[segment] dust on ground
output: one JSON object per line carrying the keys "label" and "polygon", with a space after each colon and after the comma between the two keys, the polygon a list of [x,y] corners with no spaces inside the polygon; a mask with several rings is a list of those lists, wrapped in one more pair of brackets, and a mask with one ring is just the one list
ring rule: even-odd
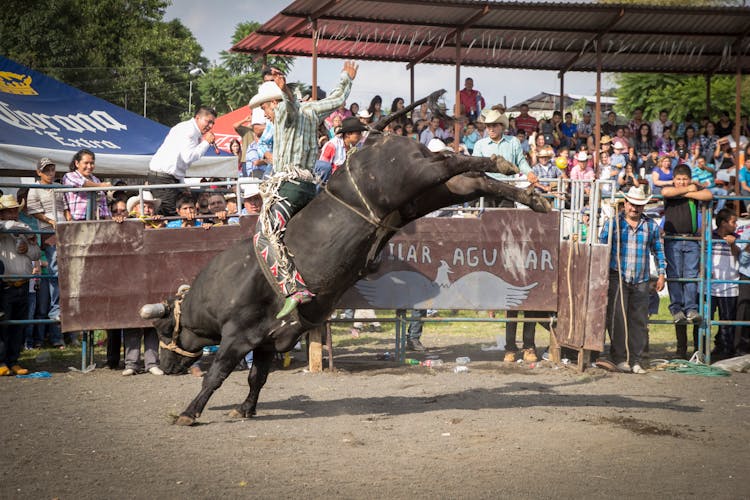
{"label": "dust on ground", "polygon": [[[3,417],[0,460],[0,499],[199,498],[616,498],[750,498],[750,445],[750,375],[711,378],[653,371],[645,375],[614,374],[595,369],[583,373],[542,362],[533,367],[500,363],[502,351],[481,351],[483,339],[467,337],[433,338],[426,334],[423,340],[446,364],[438,369],[375,360],[393,344],[390,338],[353,342],[336,349],[336,371],[312,375],[299,358],[286,370],[276,368],[263,390],[255,419],[231,420],[226,414],[247,396],[247,372],[234,372],[214,395],[194,428],[170,425],[198,391],[201,380],[190,376],[121,376],[119,371],[101,369],[85,374],[57,370],[50,379],[0,379],[0,401]],[[469,373],[453,373],[456,356],[470,356]]]}

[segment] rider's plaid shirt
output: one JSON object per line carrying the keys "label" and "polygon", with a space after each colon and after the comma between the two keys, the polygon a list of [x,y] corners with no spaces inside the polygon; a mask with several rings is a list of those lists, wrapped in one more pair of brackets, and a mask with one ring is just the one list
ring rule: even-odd
{"label": "rider's plaid shirt", "polygon": [[274,172],[288,172],[296,167],[313,172],[315,162],[318,158],[318,125],[333,111],[345,103],[351,89],[352,81],[346,72],[342,72],[338,87],[325,99],[300,103],[295,98],[284,93],[284,100],[276,107],[274,123],[275,132],[274,143]]}

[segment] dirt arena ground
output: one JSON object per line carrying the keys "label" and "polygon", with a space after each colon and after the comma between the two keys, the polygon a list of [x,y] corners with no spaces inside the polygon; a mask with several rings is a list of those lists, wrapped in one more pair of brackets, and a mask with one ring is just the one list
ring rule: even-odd
{"label": "dirt arena ground", "polygon": [[[198,392],[200,379],[189,376],[121,376],[119,371],[101,369],[85,374],[55,370],[51,379],[0,379],[0,397],[3,419],[0,443],[0,499],[215,498],[691,498],[737,499],[750,497],[750,374],[711,378],[654,371],[642,376],[608,373],[594,368],[581,375],[569,367],[502,365],[499,352],[481,351],[482,339],[454,337],[443,341],[425,336],[432,352],[448,362],[442,369],[398,366],[391,362],[374,360],[386,341],[336,351],[337,371],[311,375],[301,361],[271,374],[261,398],[256,419],[230,420],[226,414],[246,396],[246,372],[234,372],[209,403],[197,426],[188,429],[171,425],[174,418]],[[469,373],[453,373],[454,359],[462,354],[472,357]]]}

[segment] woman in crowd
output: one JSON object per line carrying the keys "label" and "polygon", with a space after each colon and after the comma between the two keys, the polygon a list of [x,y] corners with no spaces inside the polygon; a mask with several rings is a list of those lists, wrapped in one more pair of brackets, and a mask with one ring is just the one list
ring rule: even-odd
{"label": "woman in crowd", "polygon": [[[65,192],[65,220],[86,220],[90,198],[97,201],[91,212],[91,219],[107,219],[111,218],[106,195],[104,191],[93,192]],[[93,174],[95,167],[95,156],[93,152],[87,149],[82,149],[75,154],[69,166],[70,171],[63,176],[63,185],[76,188],[86,187],[110,187],[112,183],[102,182]]]}
{"label": "woman in crowd", "polygon": [[657,195],[661,194],[661,189],[666,186],[673,186],[673,170],[671,164],[672,162],[670,156],[660,156],[658,163],[658,167],[652,173],[653,194]]}
{"label": "woman in crowd", "polygon": [[352,116],[357,116],[359,112],[360,108],[358,103],[355,102],[350,105],[349,110],[350,111]]}
{"label": "woman in crowd", "polygon": [[705,131],[699,138],[701,147],[700,154],[705,158],[707,163],[713,164],[714,160],[713,157],[719,137],[715,132],[715,124],[709,120],[706,124]]}
{"label": "woman in crowd", "polygon": [[419,136],[416,131],[415,127],[413,123],[409,121],[407,121],[407,122],[404,126],[404,135],[409,138],[419,141]]}
{"label": "woman in crowd", "polygon": [[239,172],[241,176],[244,171],[244,163],[242,160],[242,146],[239,140],[235,138],[230,141],[229,149],[231,154],[237,157],[238,168],[238,172]]}
{"label": "woman in crowd", "polygon": [[375,95],[371,101],[368,111],[371,115],[371,123],[376,123],[387,114],[382,110],[382,99],[380,95]]}
{"label": "woman in crowd", "polygon": [[646,162],[651,151],[656,147],[652,137],[651,126],[647,123],[642,123],[638,130],[638,137],[635,138],[634,143],[634,151],[637,159],[637,163],[636,167],[639,168]]}
{"label": "woman in crowd", "polygon": [[[404,108],[404,98],[398,97],[393,100],[390,111],[390,114],[394,114]],[[390,123],[395,127],[395,125],[404,125],[408,121],[406,116],[401,116]]]}

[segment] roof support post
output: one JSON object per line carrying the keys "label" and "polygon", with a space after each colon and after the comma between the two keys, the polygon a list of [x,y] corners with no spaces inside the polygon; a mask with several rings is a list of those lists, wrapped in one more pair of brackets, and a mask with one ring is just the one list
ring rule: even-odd
{"label": "roof support post", "polygon": [[317,46],[318,36],[317,19],[313,19],[312,22],[312,95],[311,99],[314,101],[317,100],[317,91],[318,87],[317,74]]}
{"label": "roof support post", "polygon": [[563,118],[564,118],[565,105],[564,98],[564,72],[560,72],[559,75],[560,84],[559,105],[559,110]]}
{"label": "roof support post", "polygon": [[[745,153],[744,148],[740,147],[741,123],[741,110],[742,88],[742,55],[738,49],[737,56],[736,77],[735,100],[735,124],[733,132],[736,147],[734,152],[735,162],[735,180],[734,193],[741,193],[739,177],[739,169],[743,166],[745,158]],[[741,203],[734,203],[735,214],[739,219],[740,213],[740,207]]]}
{"label": "roof support post", "polygon": [[414,66],[410,66],[410,104],[414,103],[415,97],[415,70]]}
{"label": "roof support post", "polygon": [[455,38],[456,44],[456,55],[455,78],[455,100],[454,123],[454,141],[453,145],[455,153],[459,153],[461,126],[463,120],[463,116],[461,112],[460,93],[460,75],[461,61],[462,39],[463,31],[459,29],[456,32]]}
{"label": "roof support post", "polygon": [[711,113],[711,74],[705,74],[706,90],[706,115],[710,117]]}
{"label": "roof support post", "polygon": [[594,164],[595,168],[598,168],[599,162],[601,123],[601,83],[602,63],[601,44],[597,40],[596,51],[596,96],[595,113],[594,136]]}

